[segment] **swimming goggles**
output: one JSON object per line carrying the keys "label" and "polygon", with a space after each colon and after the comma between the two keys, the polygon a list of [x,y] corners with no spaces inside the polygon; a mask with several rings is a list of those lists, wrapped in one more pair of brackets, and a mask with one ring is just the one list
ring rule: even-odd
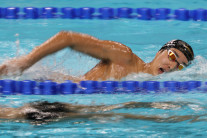
{"label": "swimming goggles", "polygon": [[185,66],[182,64],[181,64],[177,61],[177,57],[175,53],[171,50],[168,50],[168,57],[170,61],[177,62],[177,68],[178,70],[182,70]]}

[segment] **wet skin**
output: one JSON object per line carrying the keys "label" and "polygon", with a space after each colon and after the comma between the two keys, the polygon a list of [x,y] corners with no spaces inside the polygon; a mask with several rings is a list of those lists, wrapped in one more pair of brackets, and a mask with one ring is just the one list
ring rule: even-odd
{"label": "wet skin", "polygon": [[33,49],[28,55],[13,59],[5,63],[0,66],[0,76],[7,75],[12,75],[16,74],[21,73],[26,69],[30,67],[41,59],[62,49],[68,47],[74,50],[88,55],[95,58],[100,59],[100,62],[93,68],[84,75],[79,77],[75,77],[58,73],[54,73],[54,77],[56,76],[60,76],[64,79],[76,81],[87,80],[106,80],[110,78],[115,78],[113,79],[119,80],[124,77],[132,73],[141,73],[139,72],[148,73],[154,75],[158,75],[163,73],[177,70],[177,63],[188,64],[187,58],[185,57],[183,53],[176,49],[172,48],[170,49],[177,54],[177,61],[175,62],[169,60],[167,50],[161,51],[163,52],[158,52],[152,62],[146,63],[142,60],[136,55],[134,54],[130,48],[122,44],[117,42],[104,40],[100,40],[96,38],[89,35],[79,33],[62,31],[57,34],[39,46]]}
{"label": "wet skin", "polygon": [[[84,105],[75,105],[67,103],[63,103],[69,111],[70,112],[66,112],[57,118],[47,120],[47,118],[45,121],[49,122],[50,121],[58,121],[61,119],[90,119],[100,117],[114,117],[118,116],[123,118],[124,119],[135,119],[152,121],[159,122],[167,122],[174,123],[183,121],[187,120],[191,120],[191,122],[204,121],[206,121],[206,119],[200,119],[200,117],[205,116],[206,116],[206,114],[200,115],[193,115],[175,116],[177,115],[167,117],[163,117],[158,115],[156,116],[151,115],[153,116],[134,114],[122,113],[118,113],[108,112],[115,109],[121,109],[126,108],[124,109],[141,108],[155,108],[159,109],[168,110],[172,109],[173,110],[187,107],[191,105],[196,103],[186,102],[125,102],[127,103],[123,103],[111,105],[90,105],[92,106]],[[27,113],[32,112],[37,109],[33,108],[30,104],[26,104],[23,106],[18,108],[6,107],[0,107],[0,119],[6,119],[21,120],[24,122],[23,120],[27,119]],[[44,113],[48,114],[51,112],[46,112]],[[197,104],[195,105],[199,106],[201,105]]]}

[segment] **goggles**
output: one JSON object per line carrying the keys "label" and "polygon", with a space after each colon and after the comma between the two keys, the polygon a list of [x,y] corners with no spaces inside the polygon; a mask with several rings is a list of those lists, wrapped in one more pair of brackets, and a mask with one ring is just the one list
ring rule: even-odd
{"label": "goggles", "polygon": [[181,64],[177,61],[177,57],[175,53],[171,50],[168,50],[168,57],[170,61],[177,62],[177,68],[178,70],[182,70],[185,66],[182,64]]}

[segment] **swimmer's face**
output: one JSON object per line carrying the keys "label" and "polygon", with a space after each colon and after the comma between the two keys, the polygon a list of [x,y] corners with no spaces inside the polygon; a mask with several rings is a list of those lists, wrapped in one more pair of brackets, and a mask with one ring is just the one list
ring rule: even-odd
{"label": "swimmer's face", "polygon": [[[161,74],[166,72],[170,72],[181,69],[182,66],[186,66],[188,65],[188,61],[184,54],[180,51],[178,49],[172,48],[171,49],[162,51],[159,51],[156,55],[152,63],[152,73],[155,75]],[[174,56],[174,59],[173,59],[169,56]]]}

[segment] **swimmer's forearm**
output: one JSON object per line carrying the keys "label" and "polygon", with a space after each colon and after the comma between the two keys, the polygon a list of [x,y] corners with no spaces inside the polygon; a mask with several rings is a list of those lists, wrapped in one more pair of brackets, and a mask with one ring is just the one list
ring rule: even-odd
{"label": "swimmer's forearm", "polygon": [[124,103],[116,104],[105,106],[107,105],[91,106],[87,106],[87,110],[91,112],[109,111],[116,109],[123,109],[123,108],[127,109],[130,108],[128,109],[135,108],[152,108],[165,109],[178,108],[181,106],[176,103],[170,102],[126,102]]}
{"label": "swimmer's forearm", "polygon": [[30,60],[30,64],[34,64],[42,58],[46,56],[56,52],[64,48],[69,47],[75,50],[89,55],[99,59],[103,59],[110,60],[114,62],[122,63],[124,62],[126,63],[131,61],[132,59],[133,54],[130,48],[120,43],[111,41],[105,41],[97,39],[89,35],[71,32],[66,32],[62,31],[39,46],[34,49],[28,56]]}
{"label": "swimmer's forearm", "polygon": [[168,101],[164,102],[130,102],[122,103],[121,106],[122,104],[121,108],[151,108],[164,109],[168,110],[169,109],[177,109],[182,107],[187,106],[190,104],[196,104],[197,106],[201,106],[200,105],[195,103],[189,102],[180,102],[182,101],[176,102],[171,101]]}
{"label": "swimmer's forearm", "polygon": [[66,47],[73,44],[71,43],[73,42],[68,41],[61,33],[59,33],[57,34],[46,41],[39,46],[35,47],[32,52],[27,55],[27,56],[29,60],[29,64],[32,65],[37,62],[41,59],[47,56],[60,50],[65,48]]}
{"label": "swimmer's forearm", "polygon": [[126,119],[130,119],[145,120],[159,122],[168,122],[173,123],[180,122],[196,118],[198,118],[198,116],[189,115],[179,116],[173,116],[167,117],[155,116],[151,115],[153,116],[145,115],[136,115],[124,113],[118,113],[115,115],[119,115],[125,118]]}
{"label": "swimmer's forearm", "polygon": [[[109,117],[120,117],[124,119],[128,119],[143,120],[159,122],[168,122],[173,123],[180,122],[196,118],[196,119],[200,116],[187,115],[181,116],[176,116],[164,117],[158,116],[154,115],[156,116],[150,115],[152,116],[146,115],[137,115],[125,113],[103,113],[87,114],[79,114],[75,113],[77,114],[70,114],[69,113],[68,118],[72,119],[70,118],[95,118],[93,119],[97,118],[102,117],[102,118]],[[120,118],[116,118],[118,119]],[[196,121],[198,120],[194,120]]]}
{"label": "swimmer's forearm", "polygon": [[20,119],[24,117],[24,116],[20,110],[19,108],[4,107],[0,107],[0,119]]}

